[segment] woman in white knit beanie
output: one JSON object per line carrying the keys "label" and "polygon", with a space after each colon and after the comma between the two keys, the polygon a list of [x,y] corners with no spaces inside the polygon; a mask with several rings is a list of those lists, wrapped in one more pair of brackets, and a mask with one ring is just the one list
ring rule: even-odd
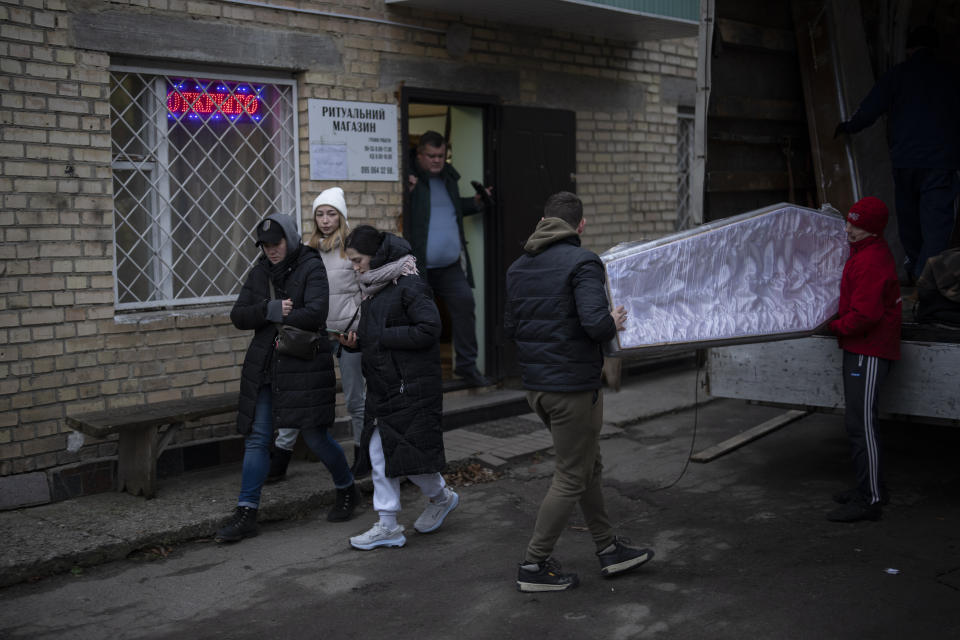
{"label": "woman in white knit beanie", "polygon": [[[338,332],[355,331],[359,321],[360,289],[351,263],[344,254],[344,241],[349,232],[347,218],[348,212],[342,187],[333,187],[323,191],[313,202],[313,211],[316,230],[307,244],[319,251],[326,269],[329,288],[329,308],[326,325],[333,341]],[[337,342],[337,355],[346,408],[350,416],[355,445],[355,460],[364,421],[365,384],[361,368],[361,353],[343,350]],[[269,480],[276,481],[284,477],[297,436],[297,429],[279,430]]]}

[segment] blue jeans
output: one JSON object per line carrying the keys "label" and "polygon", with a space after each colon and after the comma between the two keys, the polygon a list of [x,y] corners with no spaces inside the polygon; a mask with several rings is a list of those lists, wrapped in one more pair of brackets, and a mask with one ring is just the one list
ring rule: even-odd
{"label": "blue jeans", "polygon": [[362,352],[349,352],[343,349],[338,359],[341,379],[346,409],[350,416],[354,441],[356,445],[360,444],[364,424],[366,385],[362,372]]}
{"label": "blue jeans", "polygon": [[[270,445],[274,433],[272,417],[272,395],[269,385],[263,385],[259,391],[251,433],[246,436],[241,479],[241,489],[238,499],[238,506],[258,508],[262,487],[269,471],[270,463]],[[327,428],[305,428],[301,432],[307,445],[327,468],[331,474],[335,487],[339,489],[349,487],[354,481],[347,460],[341,447],[329,434]]]}

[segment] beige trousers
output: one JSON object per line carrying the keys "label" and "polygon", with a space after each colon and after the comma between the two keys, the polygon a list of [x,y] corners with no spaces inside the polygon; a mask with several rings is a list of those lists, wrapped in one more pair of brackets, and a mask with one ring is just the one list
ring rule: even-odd
{"label": "beige trousers", "polygon": [[556,467],[550,487],[539,509],[533,535],[527,547],[525,562],[541,562],[550,556],[557,540],[566,527],[573,509],[579,504],[598,551],[612,543],[614,538],[605,507],[602,492],[602,466],[599,441],[603,415],[601,390],[590,390],[578,392],[553,392],[531,391],[527,393],[528,403],[551,432],[556,456]]}

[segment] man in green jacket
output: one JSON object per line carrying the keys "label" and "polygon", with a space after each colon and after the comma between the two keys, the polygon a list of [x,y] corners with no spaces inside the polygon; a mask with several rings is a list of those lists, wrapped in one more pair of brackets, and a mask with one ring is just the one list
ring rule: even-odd
{"label": "man in green jacket", "polygon": [[[478,349],[475,328],[475,304],[472,290],[474,283],[463,228],[463,216],[481,212],[483,208],[480,193],[471,198],[460,198],[458,184],[460,174],[446,161],[447,147],[444,137],[435,131],[427,131],[420,138],[412,175],[408,177],[411,202],[411,220],[409,238],[418,266],[436,295],[444,300],[451,317],[451,332],[456,356],[454,373],[473,386],[485,386],[491,383],[477,368],[476,363]],[[488,195],[493,191],[487,188]]]}

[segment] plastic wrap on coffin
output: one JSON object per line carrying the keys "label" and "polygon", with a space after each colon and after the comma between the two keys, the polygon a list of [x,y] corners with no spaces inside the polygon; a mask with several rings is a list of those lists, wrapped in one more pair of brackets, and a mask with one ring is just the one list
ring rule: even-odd
{"label": "plastic wrap on coffin", "polygon": [[837,314],[841,273],[849,252],[843,218],[836,214],[783,203],[711,223],[650,242],[617,246],[601,255],[606,271],[608,291],[613,306],[623,305],[628,311],[626,329],[604,347],[608,355],[640,354],[651,355],[714,346],[792,338],[811,334]]}

